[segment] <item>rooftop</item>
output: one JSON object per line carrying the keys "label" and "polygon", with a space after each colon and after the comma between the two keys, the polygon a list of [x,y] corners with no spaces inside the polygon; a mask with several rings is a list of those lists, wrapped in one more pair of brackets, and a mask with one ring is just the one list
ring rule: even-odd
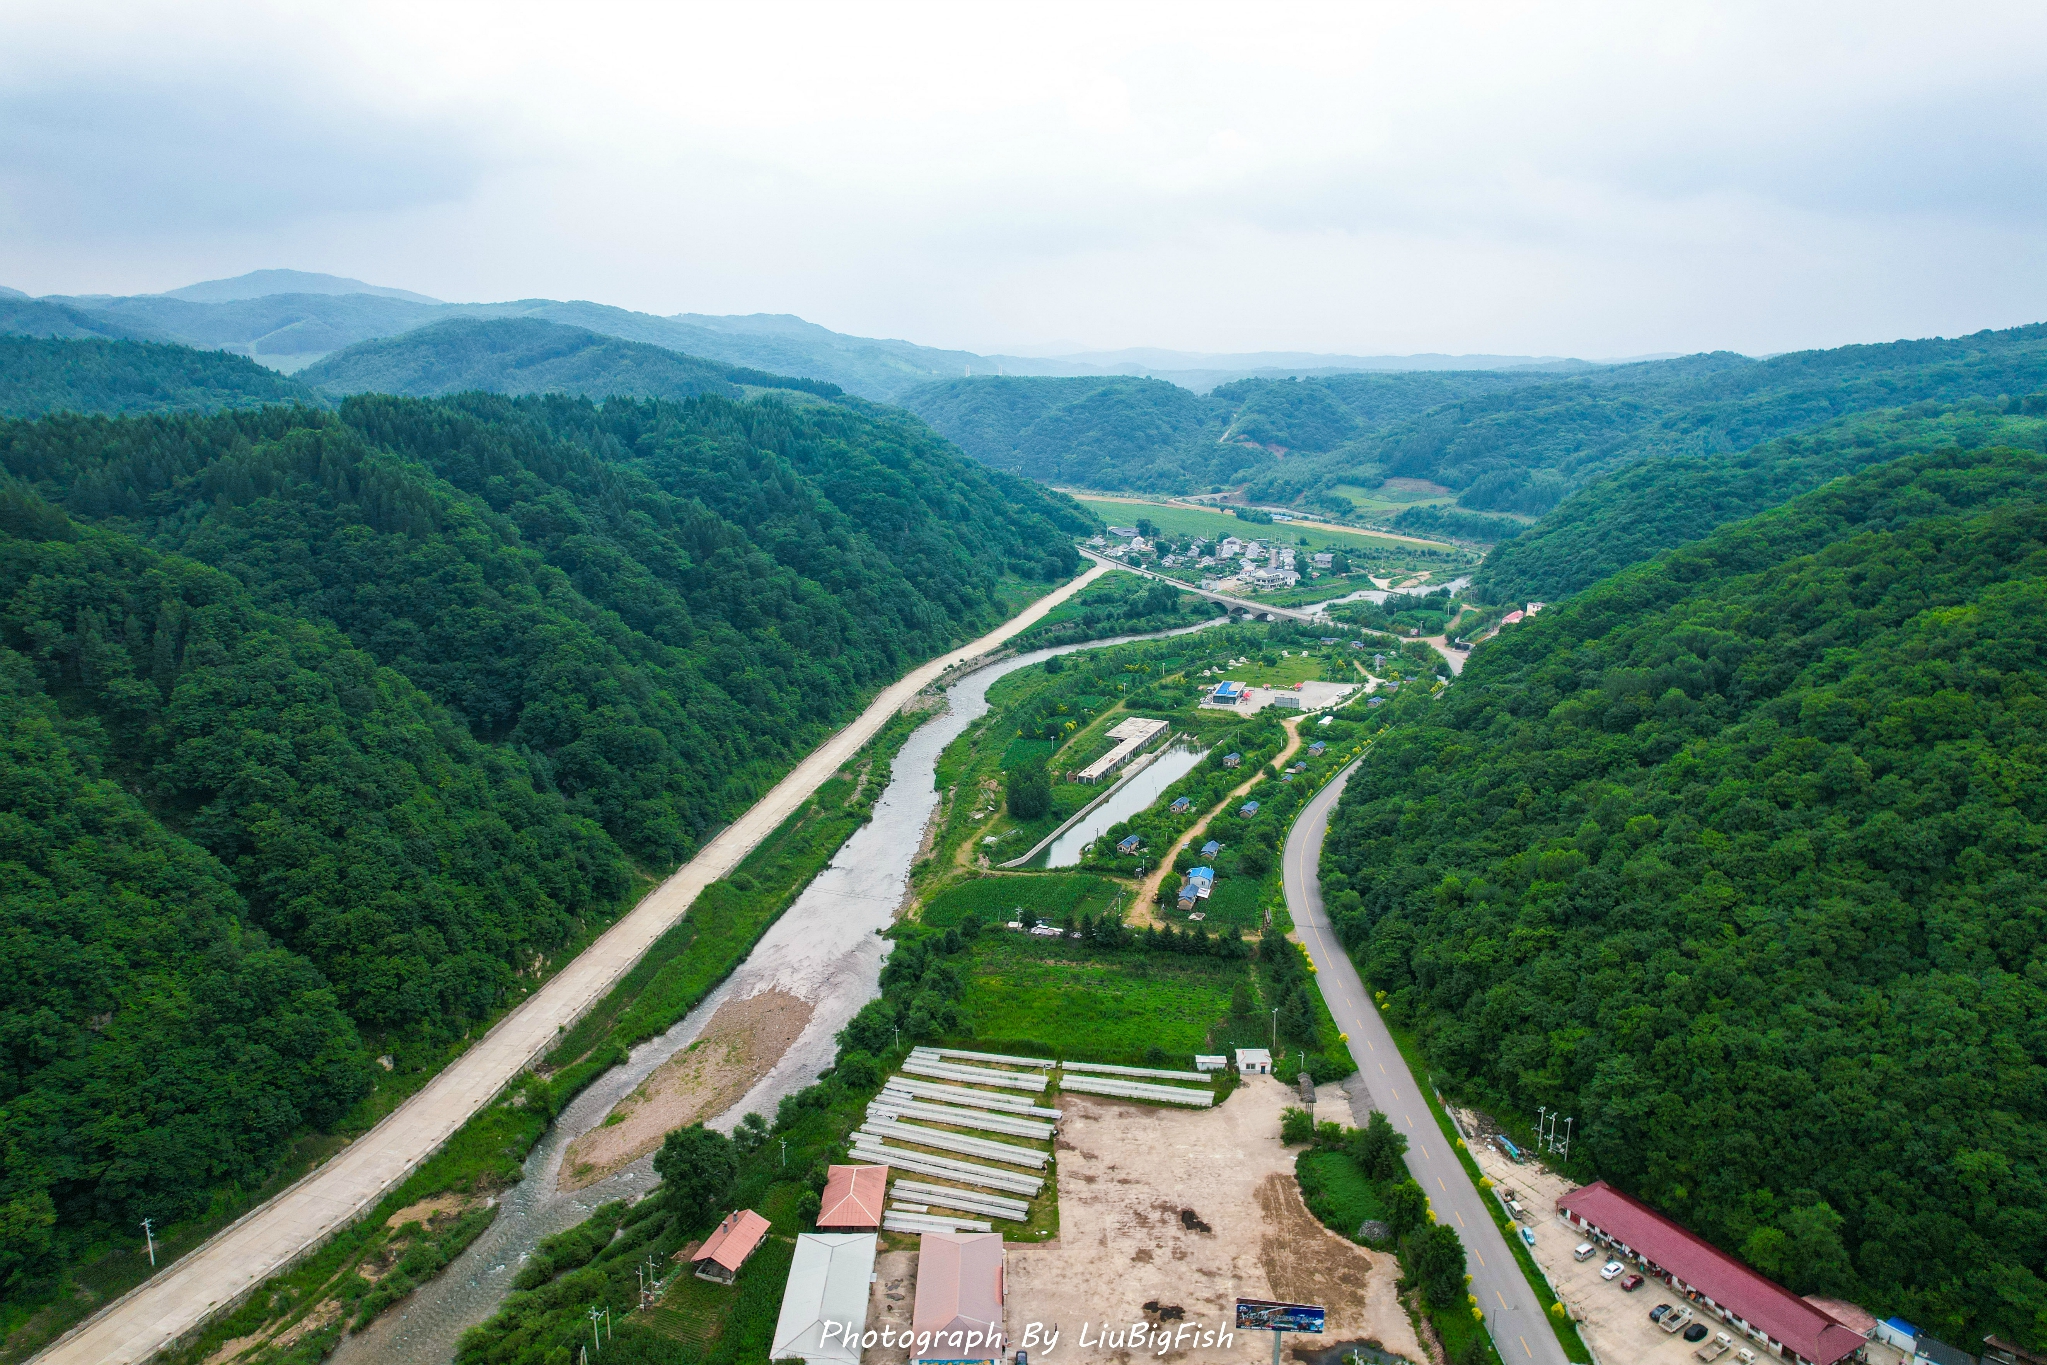
{"label": "rooftop", "polygon": [[888,1167],[884,1165],[830,1165],[817,1222],[818,1228],[848,1228],[871,1229],[880,1226],[885,1208]]}
{"label": "rooftop", "polygon": [[736,1272],[757,1247],[770,1229],[770,1222],[753,1210],[740,1210],[728,1215],[698,1249],[692,1259],[697,1265],[709,1260],[730,1272]]}
{"label": "rooftop", "polygon": [[1002,1237],[995,1233],[925,1233],[921,1240],[913,1321],[914,1332],[984,1334],[971,1353],[966,1340],[948,1340],[944,1335],[933,1341],[929,1358],[954,1358],[981,1355],[979,1347],[989,1344],[989,1335],[1002,1332],[1005,1264]]}
{"label": "rooftop", "polygon": [[1557,1201],[1558,1211],[1570,1213],[1670,1273],[1727,1310],[1819,1365],[1831,1365],[1853,1354],[1865,1340],[1822,1309],[1802,1299],[1619,1190],[1599,1181],[1567,1194]]}
{"label": "rooftop", "polygon": [[[870,1284],[878,1243],[875,1233],[816,1233],[799,1235],[769,1354],[771,1360],[799,1358],[817,1365],[859,1365],[858,1340],[865,1330]],[[829,1342],[824,1340],[826,1323],[841,1325]]]}

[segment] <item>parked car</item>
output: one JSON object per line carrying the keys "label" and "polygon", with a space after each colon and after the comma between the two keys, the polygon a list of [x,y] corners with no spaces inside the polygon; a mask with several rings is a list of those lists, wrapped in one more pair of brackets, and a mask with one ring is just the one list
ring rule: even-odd
{"label": "parked car", "polygon": [[1520,1227],[1520,1235],[1527,1246],[1533,1247],[1536,1243],[1536,1239],[1534,1231],[1531,1227],[1524,1225]]}
{"label": "parked car", "polygon": [[1658,1325],[1664,1332],[1675,1335],[1690,1323],[1695,1315],[1691,1307],[1687,1305],[1682,1305],[1665,1315]]}
{"label": "parked car", "polygon": [[1625,1270],[1624,1264],[1616,1260],[1609,1260],[1604,1266],[1600,1273],[1603,1280],[1612,1281],[1621,1275]]}
{"label": "parked car", "polygon": [[1631,1292],[1639,1288],[1644,1282],[1644,1277],[1637,1273],[1632,1273],[1620,1280],[1619,1288],[1625,1292]]}
{"label": "parked car", "polygon": [[1671,1303],[1661,1303],[1649,1311],[1649,1318],[1652,1323],[1659,1323],[1662,1319],[1673,1311]]}
{"label": "parked car", "polygon": [[1695,1357],[1707,1365],[1711,1365],[1732,1348],[1732,1339],[1729,1333],[1721,1332],[1710,1342],[1699,1347],[1694,1353]]}
{"label": "parked car", "polygon": [[1573,1255],[1575,1261],[1582,1262],[1590,1260],[1596,1253],[1593,1245],[1589,1242],[1580,1244],[1574,1248]]}
{"label": "parked car", "polygon": [[1695,1323],[1683,1331],[1683,1340],[1689,1343],[1696,1343],[1702,1341],[1708,1334],[1708,1329],[1704,1323]]}

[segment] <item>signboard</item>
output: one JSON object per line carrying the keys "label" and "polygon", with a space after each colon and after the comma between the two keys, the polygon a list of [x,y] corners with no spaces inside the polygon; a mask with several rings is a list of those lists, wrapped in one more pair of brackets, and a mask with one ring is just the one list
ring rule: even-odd
{"label": "signboard", "polygon": [[1293,1331],[1321,1334],[1325,1331],[1325,1307],[1239,1298],[1236,1302],[1236,1327],[1241,1330]]}

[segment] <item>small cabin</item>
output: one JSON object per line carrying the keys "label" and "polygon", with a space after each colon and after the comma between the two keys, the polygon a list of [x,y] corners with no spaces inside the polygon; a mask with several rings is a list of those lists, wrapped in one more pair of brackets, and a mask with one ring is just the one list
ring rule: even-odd
{"label": "small cabin", "polygon": [[1170,804],[1169,811],[1174,814],[1183,813],[1191,808],[1191,798],[1183,795]]}
{"label": "small cabin", "polygon": [[1133,833],[1121,840],[1116,846],[1117,853],[1127,855],[1136,853],[1141,844],[1141,837]]}
{"label": "small cabin", "polygon": [[1242,754],[1233,752],[1224,756],[1222,760],[1222,766],[1229,770],[1239,767],[1242,762]]}
{"label": "small cabin", "polygon": [[1236,1050],[1237,1069],[1241,1075],[1270,1075],[1272,1067],[1271,1055],[1269,1049],[1241,1048]]}
{"label": "small cabin", "polygon": [[751,1210],[740,1210],[728,1215],[694,1253],[691,1258],[697,1277],[731,1285],[744,1263],[760,1245],[771,1225],[763,1216]]}
{"label": "small cabin", "polygon": [[1256,801],[1248,801],[1240,809],[1240,816],[1247,818],[1255,816],[1260,808],[1260,803]]}

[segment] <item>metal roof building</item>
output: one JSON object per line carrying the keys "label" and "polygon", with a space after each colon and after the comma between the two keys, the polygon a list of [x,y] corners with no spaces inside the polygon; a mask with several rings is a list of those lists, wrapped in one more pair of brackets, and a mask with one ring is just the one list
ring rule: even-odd
{"label": "metal roof building", "polygon": [[730,1284],[743,1264],[757,1248],[770,1229],[770,1222],[753,1210],[740,1210],[728,1215],[691,1257],[698,1276]]}
{"label": "metal roof building", "polygon": [[859,1365],[878,1239],[875,1233],[816,1233],[799,1235],[769,1354],[771,1360],[799,1358],[816,1365]]}
{"label": "metal roof building", "polygon": [[886,1205],[886,1187],[889,1168],[885,1165],[832,1165],[828,1167],[827,1179],[816,1224],[820,1229],[841,1230],[873,1230],[880,1227]]}
{"label": "metal roof building", "polygon": [[1640,1261],[1647,1273],[1662,1280],[1784,1358],[1805,1365],[1832,1365],[1855,1354],[1866,1340],[1819,1307],[1799,1297],[1602,1180],[1569,1193],[1557,1201],[1557,1210],[1570,1223]]}
{"label": "metal roof building", "polygon": [[921,1337],[926,1331],[933,1334],[930,1345],[921,1353],[919,1359],[940,1360],[976,1359],[1000,1354],[1005,1290],[1005,1263],[1002,1237],[995,1233],[925,1233],[921,1239],[912,1330]]}

